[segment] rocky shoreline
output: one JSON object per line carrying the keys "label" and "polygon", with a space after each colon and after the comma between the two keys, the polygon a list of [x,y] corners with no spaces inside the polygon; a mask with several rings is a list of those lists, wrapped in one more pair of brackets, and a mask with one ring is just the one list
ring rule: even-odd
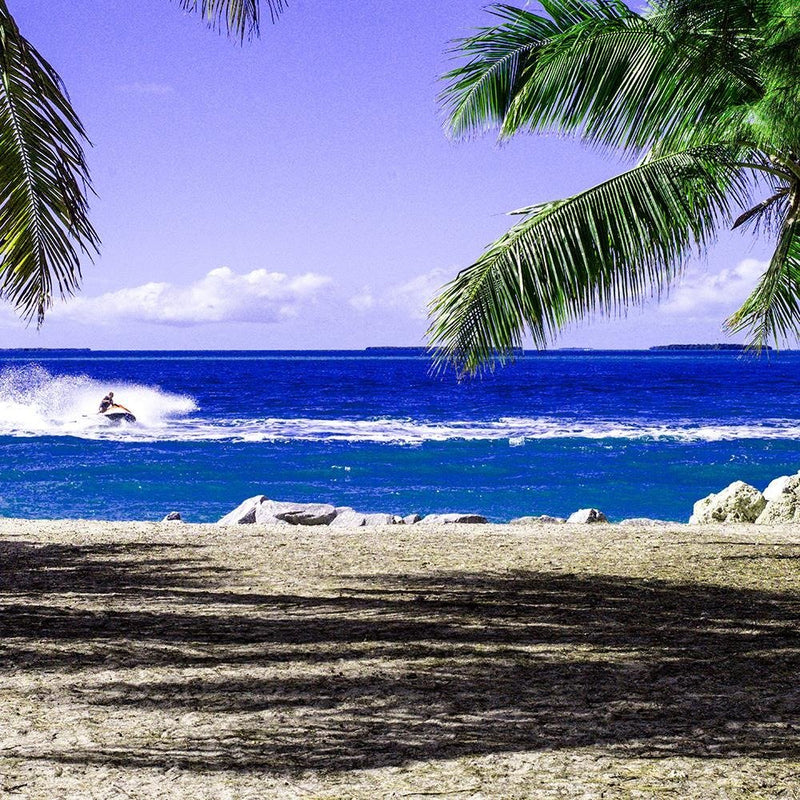
{"label": "rocky shoreline", "polygon": [[[262,494],[249,497],[215,523],[224,526],[255,524],[291,526],[326,526],[332,528],[352,528],[391,525],[438,524],[486,524],[490,521],[483,514],[454,512],[423,515],[416,513],[406,514],[361,512],[349,506],[336,506],[326,503],[312,503],[275,500]],[[736,481],[718,493],[713,493],[694,503],[693,512],[688,521],[690,525],[700,525],[726,523],[781,524],[800,522],[800,473],[777,477],[762,491],[741,481]],[[550,524],[607,524],[611,521],[600,509],[583,507],[565,518],[551,515],[523,516],[509,520],[508,525]],[[621,526],[662,526],[682,523],[638,516],[617,521]],[[181,512],[173,511],[163,518],[163,522],[183,522]]]}
{"label": "rocky shoreline", "polygon": [[[323,503],[301,503],[273,500],[264,495],[256,495],[245,500],[238,506],[219,520],[216,524],[225,526],[251,524],[316,526],[327,526],[333,528],[369,527],[387,525],[440,524],[486,524],[490,521],[484,515],[471,513],[437,513],[423,516],[417,513],[402,515],[386,513],[365,513],[348,506],[335,506]],[[603,512],[593,508],[577,510],[567,518],[545,515],[520,517],[512,520],[507,524],[518,525],[537,523],[542,524],[576,524],[607,523],[608,519]],[[622,524],[669,524],[654,520],[624,520]],[[181,520],[179,512],[172,512],[163,521]]]}
{"label": "rocky shoreline", "polygon": [[790,476],[786,475],[773,479],[762,493],[753,486],[738,480],[718,493],[713,493],[695,503],[689,524],[747,523],[759,525],[784,524],[800,522],[800,473]]}

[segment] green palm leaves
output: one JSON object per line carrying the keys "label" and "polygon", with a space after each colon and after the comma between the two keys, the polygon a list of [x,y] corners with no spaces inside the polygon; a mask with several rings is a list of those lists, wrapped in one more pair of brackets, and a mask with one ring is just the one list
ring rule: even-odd
{"label": "green palm leaves", "polygon": [[[800,172],[800,127],[788,109],[796,109],[799,15],[793,4],[777,0],[668,0],[640,15],[618,0],[542,0],[544,15],[503,5],[491,8],[501,23],[456,43],[455,52],[467,61],[448,74],[443,99],[453,133],[460,136],[495,126],[503,137],[525,132],[557,131],[640,157],[637,168],[574,197],[525,209],[522,220],[452,281],[432,303],[431,337],[439,364],[450,363],[460,372],[473,373],[510,355],[528,332],[538,348],[546,345],[564,325],[592,312],[616,313],[665,291],[679,276],[690,252],[711,245],[720,227],[747,222],[777,233],[776,256],[753,295],[729,323],[732,329],[748,329],[755,344],[797,333],[800,286],[793,258],[800,251],[793,209]],[[769,198],[753,206],[753,197],[763,191]]]}
{"label": "green palm leaves", "polygon": [[[96,253],[100,242],[88,216],[88,196],[92,189],[83,147],[87,142],[85,132],[57,73],[21,34],[4,0],[0,0],[0,298],[10,302],[25,319],[41,323],[54,295],[67,296],[78,290],[81,277],[81,258]],[[283,10],[286,0],[178,0],[184,9],[198,13],[209,25],[241,40],[258,34],[262,7],[266,7],[273,19]]]}
{"label": "green palm leaves", "polygon": [[[209,26],[215,29],[226,30],[228,34],[241,40],[259,35],[261,12],[261,0],[178,0],[182,8],[188,11],[199,13]],[[273,22],[286,6],[285,0],[266,0],[265,4]]]}
{"label": "green palm leaves", "polygon": [[0,0],[0,191],[0,295],[14,304],[25,317],[42,320],[55,288],[63,295],[74,291],[80,279],[79,251],[90,252],[96,249],[98,239],[87,217],[88,172],[81,145],[84,135],[81,124],[71,106],[55,71],[21,35],[4,2]]}

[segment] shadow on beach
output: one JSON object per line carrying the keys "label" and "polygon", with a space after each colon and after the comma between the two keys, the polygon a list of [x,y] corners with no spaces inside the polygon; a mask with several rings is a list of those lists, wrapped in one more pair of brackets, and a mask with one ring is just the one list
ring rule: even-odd
{"label": "shadow on beach", "polygon": [[[160,711],[220,721],[220,731],[186,722],[170,739],[147,741],[141,739],[29,753],[25,757],[132,767],[179,767],[196,771],[239,770],[299,773],[306,770],[337,771],[484,754],[598,746],[621,755],[657,758],[666,756],[793,758],[800,756],[798,595],[607,576],[524,571],[499,575],[466,573],[342,575],[325,591],[289,594],[260,594],[235,581],[236,573],[207,560],[200,545],[133,544],[69,546],[0,542],[0,665],[5,674],[153,669],[153,679],[89,681],[79,700],[98,713]],[[772,557],[797,558],[797,550]]]}

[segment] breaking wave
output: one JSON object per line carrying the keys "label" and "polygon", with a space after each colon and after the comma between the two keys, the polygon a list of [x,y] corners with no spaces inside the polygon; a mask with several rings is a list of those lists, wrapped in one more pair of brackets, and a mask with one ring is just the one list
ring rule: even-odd
{"label": "breaking wave", "polygon": [[54,376],[39,365],[29,365],[0,371],[0,436],[34,437],[59,436],[130,441],[212,441],[251,442],[312,441],[388,443],[417,445],[430,441],[466,440],[507,441],[509,446],[520,447],[530,441],[546,439],[604,439],[706,442],[747,439],[800,440],[800,421],[778,418],[755,423],[698,423],[687,420],[671,421],[567,420],[548,417],[504,417],[491,421],[433,421],[391,418],[349,419],[283,418],[236,418],[204,416],[192,397],[168,392],[158,387],[113,381],[113,390],[121,402],[136,414],[137,423],[113,426],[95,413],[100,399],[108,392],[109,384],[84,376]]}
{"label": "breaking wave", "polygon": [[[135,429],[133,425],[110,426],[106,419],[96,413],[100,400],[109,390],[109,385],[85,376],[54,376],[39,365],[27,365],[19,368],[11,367],[0,372],[0,435],[29,437],[36,436],[76,436],[86,438],[122,438],[127,431]],[[113,388],[116,397],[126,406],[134,410],[137,420],[135,427],[139,436],[157,439],[160,433],[169,428],[173,421],[190,413],[197,408],[192,398],[163,391],[156,387],[114,381]]]}
{"label": "breaking wave", "polygon": [[244,441],[248,442],[285,441],[328,441],[390,443],[418,445],[428,441],[469,440],[507,440],[510,446],[523,446],[528,441],[547,439],[627,439],[631,440],[716,441],[743,439],[792,439],[800,437],[800,425],[793,421],[776,421],[759,425],[696,425],[628,424],[611,421],[576,422],[568,424],[550,419],[503,418],[489,422],[454,421],[441,423],[387,418],[365,420],[300,418],[296,419],[265,418],[221,420],[195,419],[176,425],[172,432],[180,439]]}

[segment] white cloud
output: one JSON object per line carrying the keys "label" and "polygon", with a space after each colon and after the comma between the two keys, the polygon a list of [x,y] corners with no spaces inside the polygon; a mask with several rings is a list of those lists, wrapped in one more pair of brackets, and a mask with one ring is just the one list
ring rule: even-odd
{"label": "white cloud", "polygon": [[359,293],[349,298],[348,302],[355,310],[363,312],[372,308],[375,304],[376,300],[369,286],[367,286],[362,288]]}
{"label": "white cloud", "polygon": [[165,96],[173,93],[174,89],[171,85],[153,82],[132,82],[134,83],[120,84],[116,87],[117,91],[128,94],[159,96]]}
{"label": "white cloud", "polygon": [[407,312],[413,319],[425,319],[428,315],[428,305],[442,287],[452,276],[447,270],[437,268],[416,277],[406,282],[392,287],[387,294],[387,300],[389,305]]}
{"label": "white cloud", "polygon": [[376,294],[370,287],[363,287],[359,293],[349,298],[348,303],[359,312],[366,312],[377,306],[383,309],[390,308],[398,310],[412,319],[426,319],[428,315],[428,304],[452,275],[446,270],[438,268],[399,284],[395,284]]}
{"label": "white cloud", "polygon": [[732,268],[726,268],[715,274],[703,273],[689,274],[661,305],[659,309],[665,313],[676,315],[695,315],[713,309],[719,312],[735,310],[753,290],[759,277],[767,267],[767,263],[754,259],[745,259]]}
{"label": "white cloud", "polygon": [[123,319],[180,326],[224,322],[275,322],[296,316],[304,305],[313,301],[321,289],[330,283],[330,278],[312,272],[294,277],[261,269],[240,275],[225,266],[211,271],[194,283],[183,286],[159,282],[153,282],[92,297],[77,297],[54,307],[49,316],[75,319],[85,322],[113,323]]}

